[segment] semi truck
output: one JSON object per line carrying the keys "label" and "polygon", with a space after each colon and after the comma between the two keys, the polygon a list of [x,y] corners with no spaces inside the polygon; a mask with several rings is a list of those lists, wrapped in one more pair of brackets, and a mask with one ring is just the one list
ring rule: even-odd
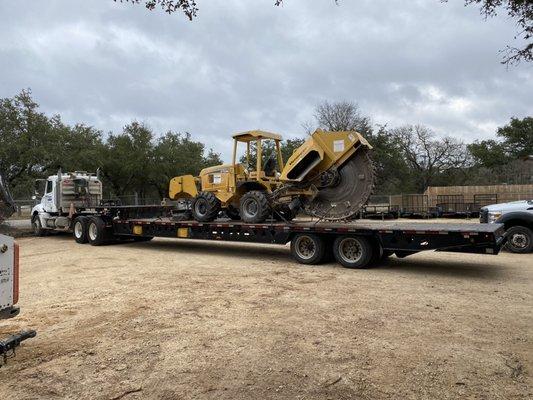
{"label": "semi truck", "polygon": [[208,222],[201,222],[193,220],[183,220],[182,206],[171,203],[160,205],[128,206],[102,200],[102,185],[98,175],[84,172],[59,173],[46,179],[45,191],[40,203],[32,211],[32,223],[37,236],[52,231],[70,232],[77,243],[98,246],[110,243],[138,241],[149,241],[155,237],[263,243],[285,245],[290,243],[291,254],[297,262],[305,264],[319,264],[333,258],[346,268],[365,268],[376,264],[381,260],[392,255],[404,257],[426,250],[487,254],[497,255],[506,239],[503,224],[460,223],[462,224],[361,221],[332,222],[309,218],[290,221],[279,221],[272,217],[261,223],[254,224],[225,218],[221,213],[218,219]]}

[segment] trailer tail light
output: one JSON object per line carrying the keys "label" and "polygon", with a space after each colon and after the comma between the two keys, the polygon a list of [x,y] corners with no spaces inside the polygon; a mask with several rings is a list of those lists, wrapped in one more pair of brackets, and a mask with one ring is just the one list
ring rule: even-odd
{"label": "trailer tail light", "polygon": [[17,304],[19,299],[19,254],[20,254],[19,250],[19,246],[16,242],[14,245],[13,264],[13,304]]}

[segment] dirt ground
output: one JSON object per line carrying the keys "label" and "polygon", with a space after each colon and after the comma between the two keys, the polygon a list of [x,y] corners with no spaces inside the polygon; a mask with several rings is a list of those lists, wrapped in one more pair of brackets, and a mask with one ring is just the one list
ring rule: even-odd
{"label": "dirt ground", "polygon": [[25,328],[37,329],[39,336],[26,342],[0,371],[0,399],[191,399],[389,399],[412,398],[435,399],[524,399],[532,397],[533,347],[533,256],[502,253],[497,256],[426,252],[403,259],[392,257],[387,264],[370,270],[346,270],[334,263],[313,267],[300,265],[291,260],[288,247],[232,243],[156,239],[148,243],[134,243],[96,247],[76,244],[69,236],[18,239],[21,246],[21,316],[0,322],[0,336]]}

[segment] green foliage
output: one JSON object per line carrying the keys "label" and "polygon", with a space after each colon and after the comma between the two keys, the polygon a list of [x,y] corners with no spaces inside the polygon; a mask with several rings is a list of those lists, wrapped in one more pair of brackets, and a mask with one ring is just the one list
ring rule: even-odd
{"label": "green foliage", "polygon": [[29,90],[25,90],[13,98],[0,99],[0,168],[16,198],[28,198],[33,194],[34,180],[56,173],[59,167],[64,171],[83,171],[94,172],[99,168],[101,169],[105,193],[109,197],[137,195],[142,198],[162,198],[167,196],[168,182],[174,176],[185,174],[197,174],[204,166],[221,164],[220,156],[211,150],[205,154],[205,147],[202,143],[193,141],[190,135],[170,132],[158,138],[148,126],[135,121],[127,125],[120,134],[110,133],[105,140],[100,132],[94,128],[79,124],[72,126],[65,125],[58,116],[49,117],[38,111],[38,104],[33,101]]}
{"label": "green foliage", "polygon": [[477,164],[490,168],[494,168],[505,164],[519,158],[533,154],[533,117],[526,117],[522,119],[512,118],[510,123],[503,127],[498,128],[497,134],[499,141],[493,140],[477,141],[469,145],[468,148]]}

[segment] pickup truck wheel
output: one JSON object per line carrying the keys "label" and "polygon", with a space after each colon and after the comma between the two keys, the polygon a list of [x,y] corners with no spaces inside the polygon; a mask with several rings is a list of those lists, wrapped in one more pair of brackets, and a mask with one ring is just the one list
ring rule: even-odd
{"label": "pickup truck wheel", "polygon": [[88,218],[83,216],[79,216],[81,217],[77,217],[74,221],[73,230],[73,235],[76,242],[80,244],[84,244],[88,242],[88,225]]}
{"label": "pickup truck wheel", "polygon": [[200,192],[194,199],[192,203],[192,213],[195,220],[201,222],[208,222],[213,221],[217,217],[221,207],[220,201],[213,193],[209,192]]}
{"label": "pickup truck wheel", "polygon": [[333,246],[333,251],[336,259],[344,268],[364,268],[369,266],[373,256],[373,247],[367,238],[354,236],[341,236],[335,239]]}
{"label": "pickup truck wheel", "polygon": [[44,236],[46,232],[45,231],[42,227],[42,225],[40,219],[38,215],[35,215],[32,219],[31,223],[32,225],[33,232],[35,236]]}
{"label": "pickup truck wheel", "polygon": [[507,238],[506,249],[514,253],[530,253],[533,249],[533,231],[527,227],[521,226],[513,226],[506,231]]}
{"label": "pickup truck wheel", "polygon": [[103,219],[99,217],[92,217],[88,219],[87,230],[87,235],[88,241],[91,245],[95,246],[99,246],[107,243],[109,239],[109,235],[107,230],[106,225]]}
{"label": "pickup truck wheel", "polygon": [[318,235],[301,233],[302,234],[296,234],[291,241],[291,253],[297,262],[304,264],[318,264],[322,262],[326,255],[326,250],[325,241]]}

